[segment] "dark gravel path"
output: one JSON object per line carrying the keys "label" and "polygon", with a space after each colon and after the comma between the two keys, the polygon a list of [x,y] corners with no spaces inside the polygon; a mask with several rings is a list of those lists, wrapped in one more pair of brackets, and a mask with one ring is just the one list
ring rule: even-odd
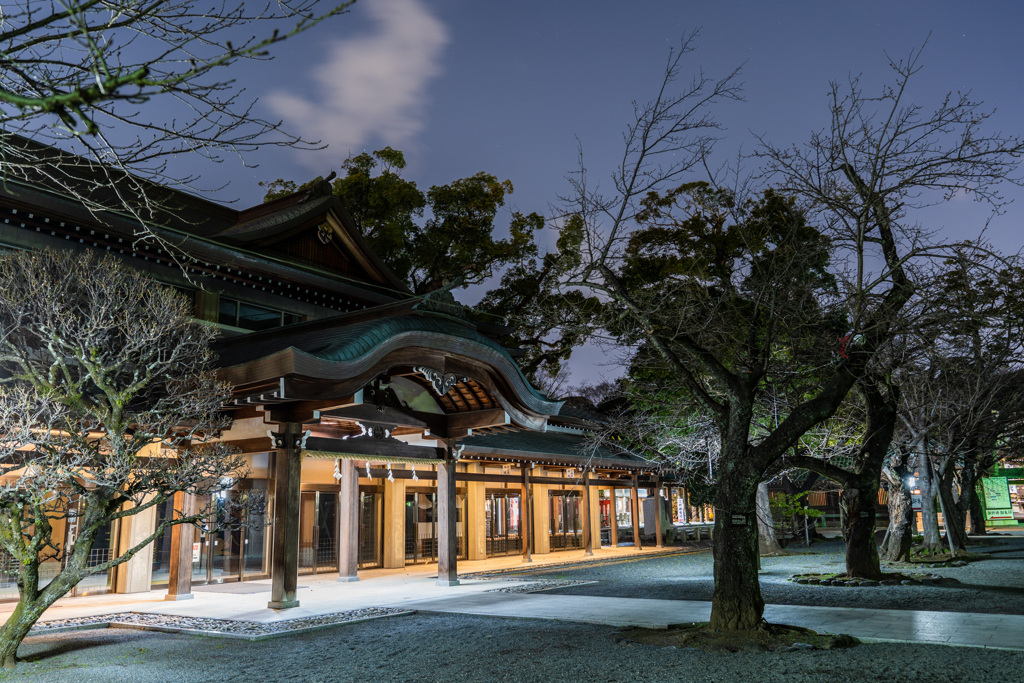
{"label": "dark gravel path", "polygon": [[[623,640],[617,628],[566,622],[427,613],[338,626],[317,632],[254,643],[205,637],[109,629],[31,636],[18,653],[29,660],[12,673],[0,673],[0,680],[63,681],[261,681],[619,681],[854,681],[994,682],[1022,680],[1024,652],[911,644],[870,644],[846,650],[723,654],[631,644]],[[815,545],[808,551],[798,547],[787,557],[765,559],[761,580],[766,601],[779,603],[1024,614],[1024,536],[997,537],[993,546],[973,548],[992,557],[961,568],[925,570],[962,581],[962,587],[916,586],[846,588],[796,585],[785,581],[791,574],[842,569],[842,545],[838,540]],[[597,584],[556,589],[558,593],[652,598],[710,600],[711,553],[704,551],[690,555],[647,559],[536,573],[544,578],[597,580]]]}
{"label": "dark gravel path", "polygon": [[614,628],[551,621],[492,618],[458,615],[419,614],[340,626],[322,632],[255,643],[138,631],[102,630],[29,637],[21,656],[35,658],[0,680],[148,682],[235,681],[549,681],[807,681],[836,683],[846,681],[991,681],[995,683],[1018,680],[1024,668],[1024,653],[921,645],[864,645],[847,650],[795,652],[780,654],[717,654],[624,643]]}
{"label": "dark gravel path", "polygon": [[[885,569],[907,573],[933,573],[960,582],[954,585],[917,586],[833,587],[795,584],[787,580],[794,574],[844,571],[844,546],[841,540],[832,540],[794,548],[786,556],[762,558],[761,591],[766,603],[801,605],[967,612],[1024,615],[1024,535],[993,536],[980,542],[993,545],[969,545],[970,552],[990,554],[990,558],[954,568],[931,568],[926,565],[894,565]],[[710,601],[713,593],[712,560],[710,550],[692,554],[606,564],[540,573],[545,578],[584,579],[598,581],[592,584],[556,589],[552,593],[598,596]]]}

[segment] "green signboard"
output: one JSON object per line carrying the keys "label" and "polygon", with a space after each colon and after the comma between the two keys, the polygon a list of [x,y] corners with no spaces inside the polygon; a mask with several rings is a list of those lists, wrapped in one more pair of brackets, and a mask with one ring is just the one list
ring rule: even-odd
{"label": "green signboard", "polygon": [[986,520],[1013,519],[1013,514],[1007,477],[988,477],[982,479],[985,510]]}

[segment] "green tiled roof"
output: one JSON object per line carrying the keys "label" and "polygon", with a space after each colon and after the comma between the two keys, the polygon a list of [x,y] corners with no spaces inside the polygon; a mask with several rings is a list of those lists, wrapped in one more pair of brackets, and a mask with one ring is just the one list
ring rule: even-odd
{"label": "green tiled roof", "polygon": [[475,434],[460,440],[460,444],[465,445],[467,453],[472,453],[476,447],[508,451],[518,451],[584,460],[594,457],[599,459],[616,460],[627,462],[641,462],[640,458],[618,450],[613,450],[600,446],[595,450],[588,444],[585,436],[558,432],[517,431],[491,434]]}
{"label": "green tiled roof", "polygon": [[[368,362],[378,352],[389,345],[393,348],[408,345],[426,344],[444,351],[465,353],[470,357],[490,354],[492,362],[497,361],[506,375],[515,380],[520,389],[530,394],[529,401],[541,412],[558,410],[560,403],[550,401],[532,387],[506,349],[494,340],[482,334],[469,324],[452,317],[434,314],[403,314],[351,322],[346,320],[350,315],[309,322],[264,332],[256,332],[224,340],[216,346],[220,367],[227,367],[268,356],[291,347],[325,362],[345,366]],[[414,337],[403,341],[405,335]]]}

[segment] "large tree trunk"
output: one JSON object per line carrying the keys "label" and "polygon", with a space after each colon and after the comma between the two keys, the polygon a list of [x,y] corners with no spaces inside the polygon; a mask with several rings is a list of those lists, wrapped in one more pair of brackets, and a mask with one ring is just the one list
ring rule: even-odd
{"label": "large tree trunk", "polygon": [[761,555],[779,555],[784,551],[778,541],[773,520],[767,486],[767,482],[760,482],[757,488],[756,499],[756,509],[759,551]]}
{"label": "large tree trunk", "polygon": [[951,552],[960,551],[966,551],[966,541],[965,516],[953,495],[954,464],[949,463],[945,472],[940,475],[938,490],[944,512],[943,518],[946,531],[948,544],[951,548]]}
{"label": "large tree trunk", "polygon": [[984,511],[979,497],[976,493],[976,491],[972,491],[974,495],[971,496],[969,508],[969,512],[971,524],[971,535],[983,535],[987,534],[987,530],[984,515]]}
{"label": "large tree trunk", "polygon": [[[960,484],[960,495],[956,504],[965,545],[967,541],[967,521],[970,520],[971,534],[985,534],[985,527],[979,499],[976,489],[979,477],[979,469],[975,456],[972,452],[965,460],[961,473]],[[975,512],[976,507],[981,519],[976,519]]]}
{"label": "large tree trunk", "polygon": [[889,526],[886,538],[881,550],[881,558],[887,561],[909,561],[909,555],[912,544],[914,515],[912,507],[912,500],[910,492],[903,483],[908,471],[902,468],[896,468],[897,482],[890,485],[888,506],[889,516]]}
{"label": "large tree trunk", "polygon": [[713,630],[728,631],[754,630],[761,625],[764,606],[759,584],[757,565],[757,527],[755,517],[757,489],[761,473],[751,472],[749,466],[734,458],[726,460],[725,447],[720,462],[715,509],[715,527],[713,553],[714,563],[714,590],[710,626]]}
{"label": "large tree trunk", "polygon": [[942,540],[939,532],[937,496],[937,484],[932,474],[931,464],[925,450],[923,449],[918,452],[916,470],[918,487],[921,492],[922,547],[929,550],[936,550],[942,547]]}
{"label": "large tree trunk", "polygon": [[[69,554],[65,555],[63,568],[43,589],[39,589],[39,570],[40,562],[37,549],[29,554],[33,561],[18,564],[19,604],[0,630],[0,661],[6,669],[16,668],[18,647],[46,610],[75,587],[85,577],[98,571],[95,567],[89,568],[88,558],[95,543],[98,531],[108,520],[115,507],[110,498],[95,494],[97,498],[86,506],[80,520],[80,531]],[[35,519],[39,520],[42,515],[37,514]]]}
{"label": "large tree trunk", "polygon": [[19,601],[14,611],[0,630],[0,661],[5,669],[15,669],[17,661],[17,650],[22,642],[45,611],[73,588],[83,577],[76,572],[66,569],[59,574],[41,591],[26,589],[26,584],[31,584],[33,588],[38,584],[35,580],[38,576],[38,561],[32,566],[26,566],[21,569],[22,574],[19,578]]}
{"label": "large tree trunk", "polygon": [[882,577],[875,536],[876,524],[876,512],[875,505],[878,487],[877,479],[861,482],[861,486],[847,486],[841,493],[847,510],[844,534],[846,541],[846,567],[848,576],[876,580]]}

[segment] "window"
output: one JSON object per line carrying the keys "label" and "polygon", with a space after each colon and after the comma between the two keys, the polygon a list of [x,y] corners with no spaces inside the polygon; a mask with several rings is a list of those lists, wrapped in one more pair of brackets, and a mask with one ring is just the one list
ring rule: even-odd
{"label": "window", "polygon": [[259,306],[220,296],[219,305],[218,320],[220,324],[247,330],[256,331],[269,329],[301,322],[302,316],[274,309]]}

